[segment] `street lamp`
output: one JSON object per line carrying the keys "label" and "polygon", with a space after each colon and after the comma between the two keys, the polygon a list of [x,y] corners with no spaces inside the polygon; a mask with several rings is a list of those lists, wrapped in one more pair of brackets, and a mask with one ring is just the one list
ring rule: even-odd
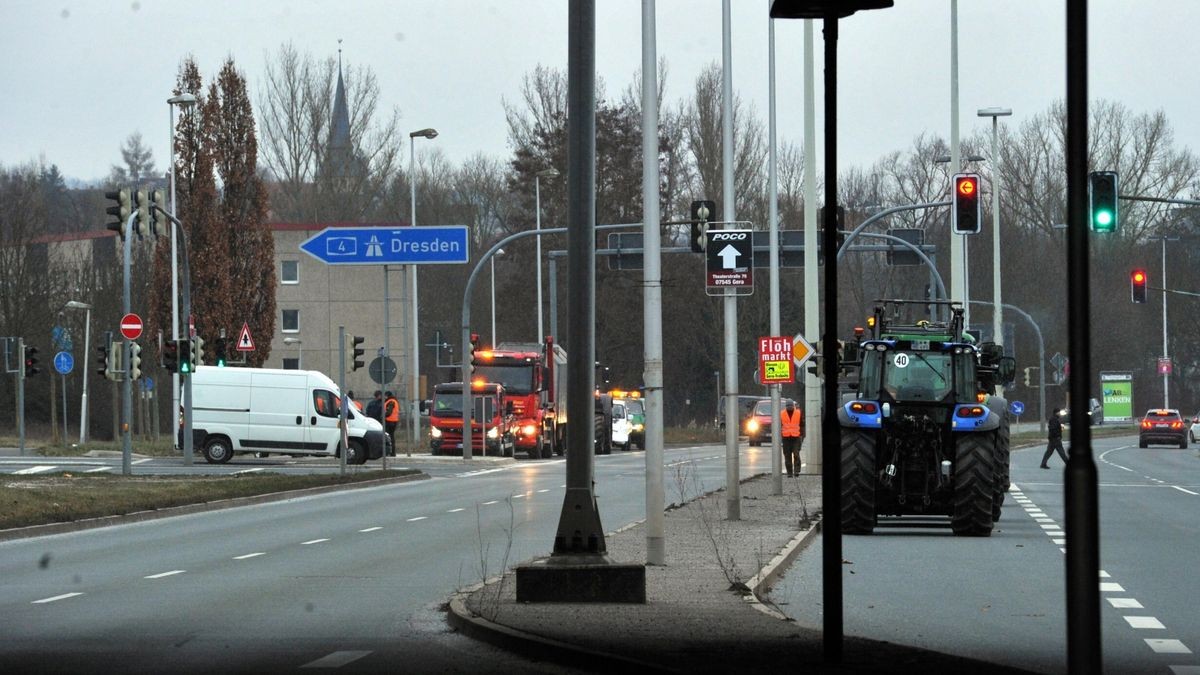
{"label": "street lamp", "polygon": [[[977,110],[978,117],[992,117],[992,134],[991,155],[993,159],[992,170],[993,258],[993,342],[1003,346],[1003,314],[1001,292],[999,209],[1000,174],[997,143],[998,129],[998,116],[1011,116],[1012,109],[992,107]],[[1003,396],[1003,387],[998,387],[997,393]]]}
{"label": "street lamp", "polygon": [[[546,338],[543,329],[543,310],[541,244],[540,234],[536,235],[537,281],[537,333],[536,337],[538,342],[542,342]],[[540,177],[555,178],[562,174],[555,168],[551,167],[540,171],[535,174],[535,206],[536,228],[540,233],[541,227],[540,218]]]}
{"label": "street lamp", "polygon": [[495,269],[495,258],[506,253],[502,247],[496,251],[490,259],[491,271],[491,317],[492,337],[491,345],[494,350],[497,343],[496,320]]}
{"label": "street lamp", "polygon": [[[93,305],[86,303],[72,300],[67,302],[64,307],[70,309],[86,309],[85,320],[85,342],[83,354],[83,372],[81,403],[80,426],[79,444],[83,445],[86,441],[88,403],[88,359],[90,348],[89,342],[90,338],[90,312]],[[66,442],[64,433],[64,444]]]}
{"label": "street lamp", "polygon": [[[409,264],[409,283],[411,291],[411,359],[412,365],[410,399],[411,440],[415,444],[420,440],[420,423],[419,404],[420,400],[419,357],[419,342],[418,319],[419,315],[417,265]],[[415,169],[415,138],[420,137],[430,139],[436,138],[438,133],[433,127],[410,132],[410,169],[409,173],[410,187],[410,225],[415,227],[417,223],[415,210],[416,206],[415,187],[416,182]]]}
{"label": "street lamp", "polygon": [[[963,280],[962,285],[964,294],[963,299],[964,327],[970,329],[970,317],[969,264],[968,248],[966,235],[962,235],[962,258]],[[964,162],[977,162],[986,161],[985,157],[978,155],[971,155],[963,159]],[[948,155],[941,155],[936,158],[934,162],[942,164],[951,162],[952,157]],[[953,289],[950,294],[953,296]],[[954,236],[952,232],[952,240]]]}
{"label": "street lamp", "polygon": [[300,345],[298,359],[298,369],[303,370],[302,359],[302,339],[294,337],[285,337],[282,343],[289,345],[295,344]]}
{"label": "street lamp", "polygon": [[[186,92],[168,98],[170,125],[169,155],[170,159],[170,208],[172,217],[177,217],[175,166],[175,126],[174,117],[175,105],[186,110],[196,106],[197,100],[195,95]],[[176,344],[179,339],[178,274],[178,263],[176,226],[172,223],[170,228],[171,256],[171,333],[172,339]],[[180,391],[178,373],[172,373],[172,410],[179,410],[179,401]]]}
{"label": "street lamp", "polygon": [[1168,295],[1166,273],[1166,242],[1171,241],[1179,241],[1179,236],[1171,237],[1163,235],[1159,237],[1161,241],[1162,253],[1162,296],[1163,300],[1162,311],[1162,360],[1159,367],[1163,378],[1163,408],[1169,408],[1169,381],[1172,368],[1168,351],[1167,314],[1167,299]]}

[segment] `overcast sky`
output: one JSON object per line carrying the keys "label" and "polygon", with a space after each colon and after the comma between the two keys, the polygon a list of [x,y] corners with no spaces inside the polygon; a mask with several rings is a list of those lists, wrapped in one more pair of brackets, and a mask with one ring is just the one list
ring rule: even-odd
{"label": "overcast sky", "polygon": [[[478,151],[504,159],[510,156],[501,100],[517,101],[522,77],[539,64],[565,69],[567,56],[567,0],[358,0],[335,2],[308,0],[87,0],[0,0],[0,164],[8,166],[42,158],[57,164],[67,176],[87,180],[101,179],[120,158],[119,149],[127,135],[139,130],[153,148],[157,169],[164,170],[169,136],[168,98],[181,59],[190,52],[207,80],[230,54],[247,76],[256,103],[267,57],[288,41],[317,56],[336,55],[340,37],[347,63],[370,66],[378,76],[383,104],[400,109],[404,131],[437,127],[435,143],[456,164]],[[839,144],[841,167],[867,165],[888,151],[907,149],[918,134],[950,135],[950,0],[896,0],[895,8],[858,14],[843,22],[839,44]],[[1120,101],[1137,113],[1163,109],[1175,132],[1177,145],[1200,151],[1200,120],[1196,68],[1200,61],[1200,0],[1092,0],[1090,24],[1090,97]],[[979,108],[996,106],[1012,108],[1011,125],[1043,112],[1065,92],[1065,3],[1060,0],[959,0],[961,130],[964,137],[990,123],[975,116]],[[657,0],[657,52],[668,60],[667,97],[672,103],[687,96],[700,69],[721,59],[721,0]],[[768,106],[768,0],[733,0],[733,86],[766,122]],[[597,69],[612,96],[627,86],[641,63],[641,0],[598,0]],[[777,23],[777,113],[780,138],[802,142],[802,20]],[[822,47],[817,29],[818,68]]]}

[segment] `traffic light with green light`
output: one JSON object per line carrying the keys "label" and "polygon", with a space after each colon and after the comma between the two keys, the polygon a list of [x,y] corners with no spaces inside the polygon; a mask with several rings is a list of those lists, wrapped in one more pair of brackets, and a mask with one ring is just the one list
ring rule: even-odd
{"label": "traffic light with green light", "polygon": [[217,338],[215,345],[215,365],[218,367],[225,367],[227,358],[227,340],[223,335]]}
{"label": "traffic light with green light", "polygon": [[1089,174],[1090,220],[1090,226],[1092,231],[1103,233],[1111,233],[1117,230],[1119,223],[1118,190],[1118,173],[1114,171],[1098,171]]}
{"label": "traffic light with green light", "polygon": [[194,369],[192,357],[192,343],[190,339],[183,338],[177,341],[177,345],[176,349],[178,362],[178,373],[184,375],[192,373]]}

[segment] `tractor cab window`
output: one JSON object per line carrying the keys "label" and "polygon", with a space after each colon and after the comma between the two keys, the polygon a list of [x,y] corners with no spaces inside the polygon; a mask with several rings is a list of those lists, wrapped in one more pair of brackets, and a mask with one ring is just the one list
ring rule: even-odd
{"label": "tractor cab window", "polygon": [[953,359],[951,354],[940,352],[897,350],[884,352],[882,361],[883,381],[884,389],[895,399],[905,401],[937,401],[942,399],[954,389]]}

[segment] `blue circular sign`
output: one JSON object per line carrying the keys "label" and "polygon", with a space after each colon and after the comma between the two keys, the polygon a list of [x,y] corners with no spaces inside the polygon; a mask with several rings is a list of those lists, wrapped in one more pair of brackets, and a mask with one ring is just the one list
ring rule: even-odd
{"label": "blue circular sign", "polygon": [[1023,414],[1025,407],[1023,403],[1019,401],[1014,401],[1010,403],[1009,410],[1015,415],[1019,415]]}
{"label": "blue circular sign", "polygon": [[54,355],[53,361],[56,371],[63,375],[69,374],[73,369],[73,357],[71,353],[64,351],[60,351]]}

